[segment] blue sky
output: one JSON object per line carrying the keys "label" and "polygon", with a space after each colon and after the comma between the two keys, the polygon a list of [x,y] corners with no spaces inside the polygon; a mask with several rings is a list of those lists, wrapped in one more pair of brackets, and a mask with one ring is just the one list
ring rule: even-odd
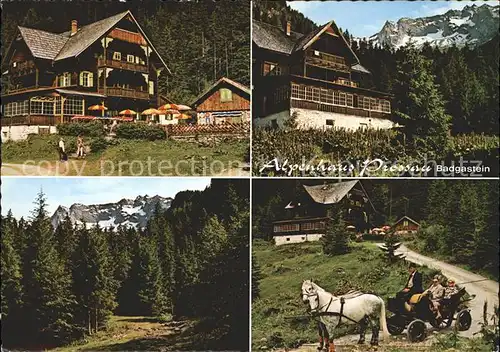
{"label": "blue sky", "polygon": [[116,178],[112,177],[100,178],[62,178],[18,177],[14,178],[2,177],[1,194],[2,215],[7,214],[8,210],[12,209],[13,215],[17,218],[29,216],[30,212],[33,208],[33,201],[41,188],[46,195],[48,203],[48,210],[51,216],[59,205],[70,206],[74,203],[91,204],[98,204],[118,201],[123,198],[134,198],[140,195],[158,195],[166,197],[174,197],[177,192],[184,190],[204,190],[210,183],[210,178],[147,178],[143,177],[139,178],[128,177]]}
{"label": "blue sky", "polygon": [[387,20],[396,21],[403,17],[409,17],[411,18],[431,16],[444,13],[451,9],[461,9],[467,5],[475,4],[479,6],[485,3],[492,5],[499,5],[498,1],[406,1],[358,1],[354,2],[348,1],[287,1],[288,5],[299,11],[318,24],[323,24],[333,19],[343,30],[347,29],[353,36],[364,37],[371,36],[379,31]]}

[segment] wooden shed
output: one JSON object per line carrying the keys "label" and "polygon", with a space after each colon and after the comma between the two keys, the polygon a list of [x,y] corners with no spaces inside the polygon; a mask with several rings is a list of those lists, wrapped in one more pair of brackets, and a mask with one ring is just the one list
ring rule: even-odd
{"label": "wooden shed", "polygon": [[412,234],[418,232],[419,228],[420,228],[420,224],[416,221],[407,216],[404,216],[398,220],[393,226],[394,233],[399,235],[403,235]]}
{"label": "wooden shed", "polygon": [[243,85],[230,79],[223,77],[216,82],[212,86],[199,96],[196,99],[191,105],[197,112],[198,124],[211,124],[234,123],[244,123],[250,121],[250,89]]}

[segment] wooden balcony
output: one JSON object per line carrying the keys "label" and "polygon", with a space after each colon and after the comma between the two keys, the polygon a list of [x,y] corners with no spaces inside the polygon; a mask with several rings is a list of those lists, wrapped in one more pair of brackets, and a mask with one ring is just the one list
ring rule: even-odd
{"label": "wooden balcony", "polygon": [[2,91],[2,95],[8,95],[26,92],[28,92],[40,90],[44,90],[52,88],[56,88],[52,86],[44,86],[38,85],[40,86],[35,86],[23,87],[19,88],[5,89],[6,90]]}
{"label": "wooden balcony", "polygon": [[108,95],[106,96],[123,97],[139,99],[144,99],[149,100],[150,98],[149,93],[146,91],[140,91],[132,89],[120,88],[113,87],[109,87],[104,90],[104,88],[99,88],[98,93]]}
{"label": "wooden balcony", "polygon": [[28,60],[30,61],[20,62],[16,63],[16,66],[12,66],[12,64],[9,68],[9,73],[14,76],[20,76],[30,74],[35,72],[36,67],[34,61]]}
{"label": "wooden balcony", "polygon": [[137,72],[146,73],[148,73],[148,67],[145,65],[137,64],[124,61],[114,60],[110,59],[98,58],[98,67],[108,67],[126,70]]}
{"label": "wooden balcony", "polygon": [[8,126],[29,125],[40,125],[55,126],[61,122],[61,116],[45,115],[24,115],[23,116],[19,116],[5,117],[3,115],[0,119],[1,126]]}
{"label": "wooden balcony", "polygon": [[311,50],[306,52],[306,64],[332,70],[344,72],[349,72],[350,70],[349,66],[347,66],[343,57],[338,56],[325,53],[321,52],[317,52],[318,55],[315,55],[315,51]]}
{"label": "wooden balcony", "polygon": [[371,111],[355,107],[339,106],[307,101],[303,100],[299,100],[291,99],[291,107],[305,109],[336,113],[363,117],[374,118],[389,118],[390,114],[376,111]]}

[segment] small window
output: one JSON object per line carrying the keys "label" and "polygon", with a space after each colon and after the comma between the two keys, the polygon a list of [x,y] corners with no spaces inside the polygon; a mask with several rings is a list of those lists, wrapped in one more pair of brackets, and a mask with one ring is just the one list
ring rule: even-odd
{"label": "small window", "polygon": [[140,59],[137,55],[135,58],[135,62],[136,64],[140,64]]}
{"label": "small window", "polygon": [[121,59],[121,52],[114,52],[113,55],[113,60],[117,60],[120,61]]}
{"label": "small window", "polygon": [[226,88],[223,88],[219,90],[220,94],[220,102],[231,102],[232,100],[232,92],[231,90]]}
{"label": "small window", "polygon": [[327,119],[326,121],[326,125],[329,126],[334,126],[334,124],[335,120],[333,119]]}
{"label": "small window", "polygon": [[154,95],[155,94],[154,91],[154,81],[149,81],[149,93],[150,95]]}
{"label": "small window", "polygon": [[80,73],[80,85],[86,87],[92,87],[93,85],[93,73],[88,71],[84,71]]}
{"label": "small window", "polygon": [[403,221],[403,226],[406,227],[408,226],[408,221],[406,220]]}
{"label": "small window", "polygon": [[290,241],[290,238],[286,238],[286,241]]}
{"label": "small window", "polygon": [[67,72],[64,72],[59,78],[59,86],[62,87],[70,86],[71,84],[71,73]]}
{"label": "small window", "polygon": [[135,62],[135,58],[134,55],[127,55],[127,62],[133,63]]}
{"label": "small window", "polygon": [[305,237],[301,237],[302,241],[303,240],[307,239]]}
{"label": "small window", "polygon": [[17,67],[17,62],[13,62],[12,65],[13,67]]}

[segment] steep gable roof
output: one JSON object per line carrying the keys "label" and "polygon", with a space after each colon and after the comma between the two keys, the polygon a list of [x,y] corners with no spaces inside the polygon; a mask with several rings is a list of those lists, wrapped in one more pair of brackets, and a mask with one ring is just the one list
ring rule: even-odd
{"label": "steep gable roof", "polygon": [[67,58],[76,56],[82,52],[118,23],[121,19],[125,17],[129,11],[127,11],[81,27],[73,36],[69,37],[66,43],[56,57],[54,61],[62,60]]}
{"label": "steep gable roof", "polygon": [[203,99],[219,85],[224,82],[236,88],[242,92],[249,96],[250,94],[250,89],[242,84],[225,77],[223,77],[220,79],[211,86],[196,98],[191,105],[194,106],[198,105]]}
{"label": "steep gable roof", "polygon": [[58,34],[19,26],[19,30],[23,38],[34,57],[56,61],[62,60],[77,56],[98,40],[116,25],[120,21],[128,15],[131,17],[141,33],[170,74],[171,72],[161,56],[146,35],[130,11],[130,10],[123,12],[93,23],[83,26],[71,37],[70,32],[66,32]]}
{"label": "steep gable roof", "polygon": [[306,191],[316,203],[325,204],[335,204],[341,201],[348,193],[358,182],[358,180],[342,182],[311,186],[303,185],[303,186]]}
{"label": "steep gable roof", "polygon": [[393,226],[397,225],[399,223],[405,219],[419,226],[421,225],[416,221],[409,217],[405,215],[406,216],[404,216],[397,221],[395,222]]}
{"label": "steep gable roof", "polygon": [[68,38],[61,35],[40,30],[19,26],[18,29],[24,41],[35,58],[54,60],[54,59],[67,42]]}
{"label": "steep gable roof", "polygon": [[269,50],[289,55],[292,53],[298,38],[302,37],[302,34],[292,32],[292,36],[287,36],[280,28],[269,24],[253,20],[252,33],[252,39],[255,44],[260,47]]}
{"label": "steep gable roof", "polygon": [[[278,27],[265,23],[253,20],[252,33],[252,41],[261,48],[285,54],[290,55],[301,50],[305,50],[325,32],[332,28],[334,32],[338,33],[339,37],[343,40],[356,64],[359,64],[359,59],[356,55],[336,24],[333,20],[304,35],[299,33],[293,32],[288,36]],[[360,72],[366,72],[359,69]]]}

